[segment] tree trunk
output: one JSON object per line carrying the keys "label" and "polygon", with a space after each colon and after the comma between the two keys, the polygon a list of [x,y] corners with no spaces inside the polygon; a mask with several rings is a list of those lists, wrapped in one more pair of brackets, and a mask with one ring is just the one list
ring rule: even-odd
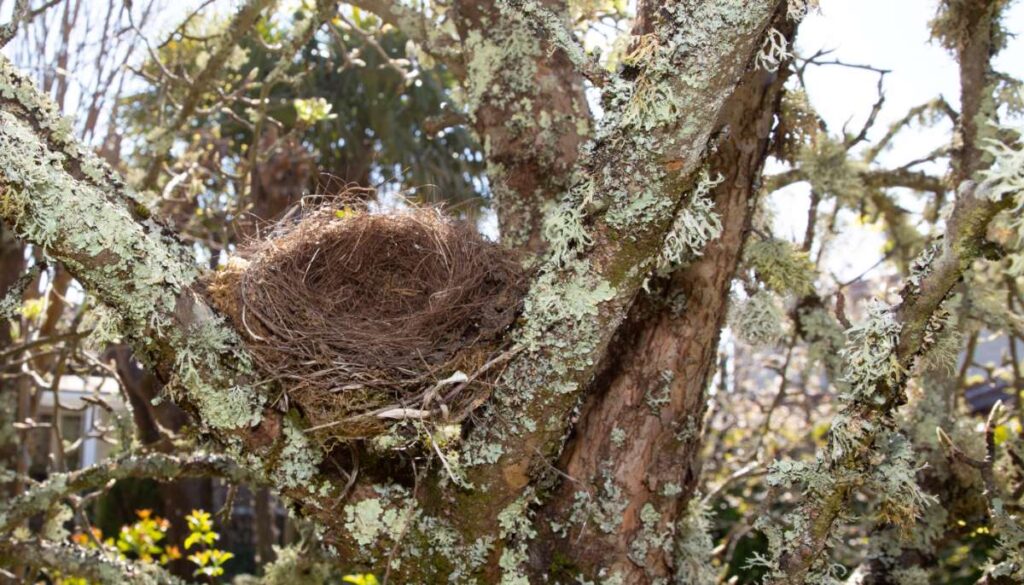
{"label": "tree trunk", "polygon": [[[719,174],[725,179],[713,192],[715,208],[722,218],[722,235],[707,246],[702,257],[651,286],[653,292],[639,296],[609,352],[610,362],[592,388],[560,466],[571,480],[564,480],[541,514],[548,520],[571,527],[565,537],[539,542],[534,547],[538,573],[555,564],[555,556],[574,560],[577,569],[594,578],[601,570],[622,575],[628,584],[675,576],[678,582],[687,582],[688,575],[677,573],[673,547],[653,546],[659,534],[673,534],[694,492],[700,472],[700,452],[707,386],[715,365],[719,335],[726,316],[730,285],[740,257],[759,188],[758,178],[768,152],[769,137],[786,76],[753,69],[747,75],[726,106],[718,126],[723,141],[708,161],[712,176]],[[612,498],[611,486],[622,514],[608,527],[592,520],[583,526],[571,517],[574,503],[583,498]],[[640,520],[645,506],[652,506],[658,515],[657,524]],[[794,27],[780,14],[775,25],[792,37]]]}

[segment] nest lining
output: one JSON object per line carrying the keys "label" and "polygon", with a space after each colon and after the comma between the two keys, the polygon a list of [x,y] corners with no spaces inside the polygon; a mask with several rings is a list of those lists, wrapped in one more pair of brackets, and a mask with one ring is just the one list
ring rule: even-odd
{"label": "nest lining", "polygon": [[[248,260],[218,272],[208,287],[212,302],[235,321],[261,373],[284,388],[289,405],[298,407],[321,438],[359,438],[384,433],[391,422],[408,417],[441,416],[450,422],[464,419],[487,390],[490,367],[499,351],[502,335],[516,317],[525,293],[525,277],[515,254],[482,238],[470,225],[447,218],[436,208],[416,208],[386,215],[327,206],[278,228],[269,238],[249,243],[240,255]],[[471,375],[452,377],[458,371]]]}

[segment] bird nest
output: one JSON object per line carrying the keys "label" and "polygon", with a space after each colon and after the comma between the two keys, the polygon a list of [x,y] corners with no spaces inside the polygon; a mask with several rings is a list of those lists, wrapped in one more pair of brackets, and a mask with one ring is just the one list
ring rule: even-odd
{"label": "bird nest", "polygon": [[488,394],[504,332],[516,318],[525,292],[525,280],[517,257],[508,250],[483,239],[470,225],[452,220],[434,208],[417,208],[383,215],[332,204],[278,226],[269,237],[250,242],[226,269],[218,271],[207,287],[214,304],[234,321],[262,374],[280,385],[287,408],[298,407],[313,431],[322,440],[372,437],[387,431],[396,421],[421,420],[460,422]]}

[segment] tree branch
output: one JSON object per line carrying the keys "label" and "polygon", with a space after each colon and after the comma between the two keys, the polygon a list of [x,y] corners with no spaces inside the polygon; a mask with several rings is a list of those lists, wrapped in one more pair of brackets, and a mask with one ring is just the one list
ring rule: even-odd
{"label": "tree branch", "polygon": [[43,540],[25,541],[6,540],[0,543],[0,565],[28,565],[56,570],[63,576],[75,576],[85,578],[92,582],[108,585],[132,584],[145,585],[185,585],[185,581],[171,575],[158,565],[151,563],[138,563],[113,559],[97,549],[88,549],[64,542],[56,543]]}
{"label": "tree branch", "polygon": [[101,488],[111,481],[129,478],[148,478],[160,481],[168,481],[191,477],[213,477],[230,479],[240,483],[259,484],[261,480],[240,466],[231,458],[223,455],[202,453],[184,457],[178,457],[162,453],[149,453],[106,460],[90,467],[69,473],[53,473],[43,482],[30,487],[25,491],[0,505],[0,533],[9,532],[36,514],[44,512],[63,498],[81,491]]}

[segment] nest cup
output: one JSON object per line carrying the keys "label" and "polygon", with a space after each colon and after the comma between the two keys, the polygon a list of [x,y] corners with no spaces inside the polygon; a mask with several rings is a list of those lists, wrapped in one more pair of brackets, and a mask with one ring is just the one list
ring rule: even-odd
{"label": "nest cup", "polygon": [[280,384],[289,406],[299,408],[315,434],[322,440],[364,438],[384,433],[398,421],[418,418],[455,423],[466,417],[488,391],[495,369],[487,367],[501,351],[502,334],[516,318],[525,292],[525,281],[518,258],[510,251],[483,239],[470,225],[447,217],[437,208],[414,208],[384,215],[332,204],[280,225],[266,238],[250,242],[226,269],[218,271],[207,287],[213,303],[234,321],[263,376]]}

